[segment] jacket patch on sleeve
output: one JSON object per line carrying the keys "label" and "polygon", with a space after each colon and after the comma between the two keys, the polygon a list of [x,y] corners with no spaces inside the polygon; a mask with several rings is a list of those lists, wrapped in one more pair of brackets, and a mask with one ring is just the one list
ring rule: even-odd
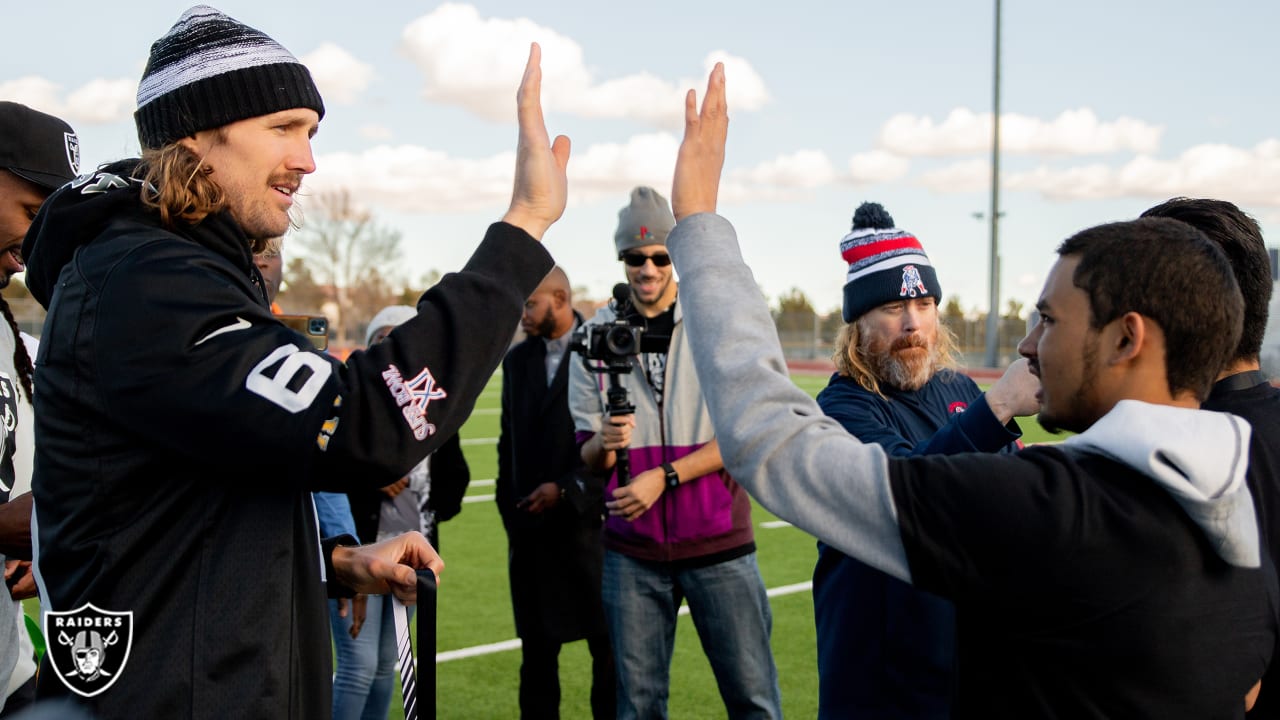
{"label": "jacket patch on sleeve", "polygon": [[437,386],[434,378],[429,369],[425,367],[416,375],[407,381],[403,379],[401,371],[392,363],[382,374],[393,399],[400,408],[406,422],[411,429],[415,438],[420,441],[435,433],[436,427],[426,419],[428,405],[433,400],[443,399],[448,396],[445,390]]}
{"label": "jacket patch on sleeve", "polygon": [[[325,451],[338,426],[339,418],[337,414],[325,421],[322,425],[321,430],[317,437],[317,443],[318,447],[321,451]],[[341,407],[342,401],[342,396],[338,395],[334,400],[333,405],[335,412]]]}

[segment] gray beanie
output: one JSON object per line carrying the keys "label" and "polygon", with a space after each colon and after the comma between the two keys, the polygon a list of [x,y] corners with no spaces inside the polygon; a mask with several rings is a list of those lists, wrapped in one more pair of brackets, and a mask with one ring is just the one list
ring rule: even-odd
{"label": "gray beanie", "polygon": [[135,117],[142,148],[158,148],[201,130],[219,127],[244,119],[296,108],[310,108],[323,118],[324,104],[307,68],[272,38],[210,7],[201,5],[188,9],[165,35],[154,43],[138,89]]}
{"label": "gray beanie", "polygon": [[619,258],[628,250],[649,245],[665,245],[668,234],[675,225],[675,220],[667,200],[651,187],[638,187],[632,190],[630,204],[619,211],[619,223],[615,236],[615,243]]}

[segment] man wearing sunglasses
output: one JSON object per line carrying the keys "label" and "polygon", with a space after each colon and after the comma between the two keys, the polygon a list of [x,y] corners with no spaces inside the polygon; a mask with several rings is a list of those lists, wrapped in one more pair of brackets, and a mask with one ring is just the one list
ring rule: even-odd
{"label": "man wearing sunglasses", "polygon": [[[602,597],[618,674],[618,718],[665,717],[677,610],[686,599],[730,718],[782,717],[777,675],[770,648],[771,612],[756,559],[748,496],[726,473],[688,349],[666,237],[675,223],[667,200],[648,186],[633,189],[630,204],[621,210],[614,243],[628,280],[630,307],[605,306],[588,324],[612,324],[620,315],[644,330],[638,354],[629,357],[630,371],[619,376],[635,414],[608,417],[605,376],[588,372],[580,358],[574,358],[570,370],[570,404],[582,457],[591,470],[611,474],[605,493],[609,515],[605,523]],[[630,465],[630,481],[621,483],[615,471],[618,452],[626,452]]]}

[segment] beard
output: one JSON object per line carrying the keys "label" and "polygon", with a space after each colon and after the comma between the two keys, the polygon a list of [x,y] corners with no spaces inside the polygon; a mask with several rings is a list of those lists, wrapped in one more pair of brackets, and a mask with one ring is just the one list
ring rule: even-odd
{"label": "beard", "polygon": [[859,352],[865,360],[878,381],[902,391],[909,392],[919,390],[931,379],[936,370],[937,362],[936,344],[925,340],[922,336],[913,334],[887,343],[882,340],[871,340],[865,334],[859,345]]}
{"label": "beard", "polygon": [[1045,391],[1041,410],[1037,417],[1037,421],[1047,432],[1056,433],[1066,431],[1078,433],[1088,429],[1101,415],[1095,395],[1095,380],[1099,342],[1097,336],[1085,340],[1081,353],[1081,377],[1078,386],[1072,391],[1069,399],[1064,402],[1057,402]]}
{"label": "beard", "polygon": [[526,334],[530,336],[546,338],[550,339],[555,332],[557,323],[551,307],[548,306],[545,312],[541,318],[526,328]]}

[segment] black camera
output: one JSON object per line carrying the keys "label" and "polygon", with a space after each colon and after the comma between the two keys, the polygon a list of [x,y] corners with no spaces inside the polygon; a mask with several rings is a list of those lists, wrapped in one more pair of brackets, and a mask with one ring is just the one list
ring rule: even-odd
{"label": "black camera", "polygon": [[[598,374],[627,374],[632,370],[630,359],[642,352],[665,352],[669,344],[669,338],[648,333],[644,325],[644,318],[634,311],[630,299],[630,287],[622,282],[613,288],[613,305],[616,319],[606,324],[590,324],[580,327],[571,337],[570,350],[579,354],[588,370]],[[592,365],[589,361],[603,362],[603,365]]]}
{"label": "black camera", "polygon": [[[665,352],[671,338],[647,334],[644,325],[644,318],[634,311],[630,301],[630,288],[626,283],[621,283],[613,287],[613,306],[616,318],[608,324],[590,324],[580,327],[571,337],[570,350],[581,357],[584,367],[591,373],[609,375],[609,386],[606,392],[606,415],[613,417],[633,414],[636,408],[630,402],[627,389],[622,385],[620,377],[632,371],[631,359],[642,352]],[[626,485],[630,479],[628,452],[624,450],[616,453],[615,466],[619,486]]]}
{"label": "black camera", "polygon": [[610,368],[615,368],[622,372],[629,372],[630,366],[629,358],[639,354],[643,328],[632,326],[625,318],[619,317],[609,324],[601,325],[585,325],[577,330],[571,339],[570,350],[580,354],[584,359],[604,362]]}

